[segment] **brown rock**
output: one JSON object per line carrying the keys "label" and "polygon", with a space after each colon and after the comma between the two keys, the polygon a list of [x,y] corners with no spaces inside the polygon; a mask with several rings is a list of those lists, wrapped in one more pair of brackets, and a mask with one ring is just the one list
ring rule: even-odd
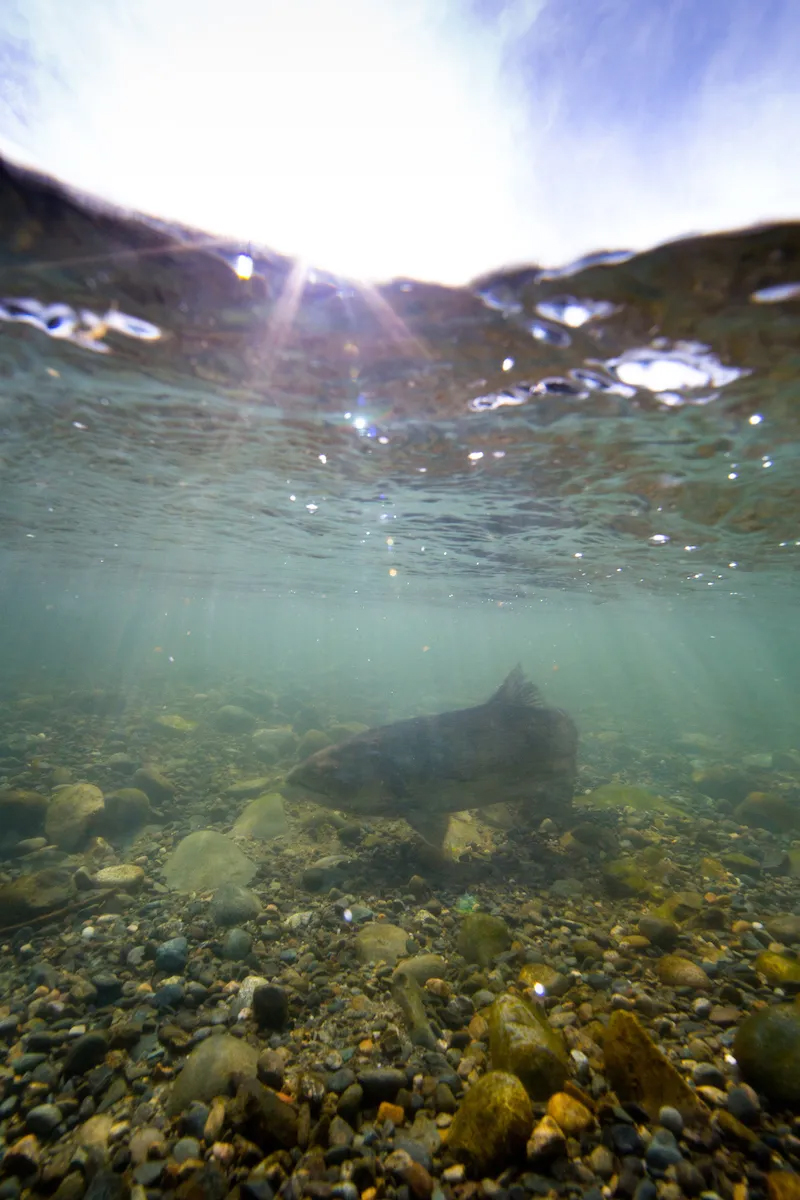
{"label": "brown rock", "polygon": [[769,1200],[800,1200],[800,1175],[789,1171],[772,1171],[767,1174],[767,1191]]}
{"label": "brown rock", "polygon": [[577,1136],[594,1126],[594,1118],[591,1112],[581,1102],[565,1092],[558,1092],[550,1097],[547,1106],[547,1115],[553,1118],[564,1133],[568,1136]]}
{"label": "brown rock", "polygon": [[527,1144],[526,1155],[529,1163],[536,1165],[541,1165],[566,1154],[566,1139],[564,1133],[552,1116],[546,1115],[536,1125]]}
{"label": "brown rock", "polygon": [[49,840],[65,851],[72,852],[81,848],[101,818],[104,811],[104,799],[100,788],[88,783],[79,783],[59,788],[48,806],[45,821],[45,833]]}
{"label": "brown rock", "polygon": [[699,1123],[708,1120],[708,1111],[677,1070],[653,1042],[632,1013],[617,1009],[611,1016],[603,1041],[606,1077],[621,1101],[633,1100],[641,1104],[653,1120],[657,1120],[660,1107],[667,1106],[678,1108],[687,1124]]}
{"label": "brown rock", "polygon": [[697,990],[709,988],[711,984],[709,977],[703,969],[689,960],[677,955],[665,955],[658,962],[656,969],[661,982],[672,987],[689,987]]}

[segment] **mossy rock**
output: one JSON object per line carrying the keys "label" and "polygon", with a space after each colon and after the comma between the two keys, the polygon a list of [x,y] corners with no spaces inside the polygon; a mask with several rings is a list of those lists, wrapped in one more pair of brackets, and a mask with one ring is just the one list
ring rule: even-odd
{"label": "mossy rock", "polygon": [[708,1111],[677,1070],[652,1041],[633,1013],[617,1010],[612,1014],[603,1039],[606,1077],[621,1101],[634,1101],[640,1104],[655,1122],[662,1105],[678,1108],[686,1123],[698,1123],[707,1119]]}
{"label": "mossy rock", "polygon": [[765,917],[764,923],[769,934],[775,940],[787,944],[800,943],[800,916],[788,913]]}
{"label": "mossy rock", "polygon": [[716,799],[725,799],[732,803],[740,803],[752,789],[752,779],[746,772],[720,765],[695,770],[692,774],[692,780],[696,788],[703,794]]}
{"label": "mossy rock", "polygon": [[733,1052],[744,1080],[772,1101],[794,1105],[800,1103],[800,1004],[776,1005],[759,1010],[746,1017],[737,1030],[733,1047]]}
{"label": "mossy rock", "polygon": [[488,966],[497,956],[510,948],[512,939],[508,928],[502,919],[487,913],[471,912],[464,917],[459,930],[457,942],[457,950],[468,962],[481,966]]}
{"label": "mossy rock", "polygon": [[658,888],[633,859],[619,859],[605,864],[603,868],[603,881],[608,892],[613,898],[646,897],[653,898],[661,894]]}
{"label": "mossy rock", "polygon": [[705,879],[721,882],[728,878],[728,872],[723,864],[712,857],[706,856],[701,860],[700,867],[700,874]]}
{"label": "mossy rock", "polygon": [[744,825],[764,829],[777,834],[788,833],[800,827],[800,809],[778,793],[766,792],[751,792],[735,810],[733,815],[735,820]]}
{"label": "mossy rock", "polygon": [[665,918],[676,921],[680,923],[701,912],[705,905],[704,896],[694,892],[677,892],[669,895],[663,901],[653,912],[654,916]]}
{"label": "mossy rock", "polygon": [[[761,865],[759,861],[746,854],[739,852],[731,852],[722,855],[721,861],[726,868],[734,873],[757,874],[761,872]],[[798,852],[798,867],[800,870],[800,852]]]}
{"label": "mossy rock", "polygon": [[331,739],[328,734],[320,730],[312,728],[303,733],[297,745],[296,756],[298,761],[302,761],[311,755],[331,745]]}
{"label": "mossy rock", "polygon": [[[572,985],[572,981],[569,977],[562,974],[553,967],[543,963],[527,963],[520,970],[519,981],[523,987],[537,990],[544,989],[540,994],[546,994],[554,996],[563,996]],[[602,950],[598,947],[599,953],[596,957],[602,957]]]}
{"label": "mossy rock", "polygon": [[196,722],[188,720],[177,714],[162,714],[155,718],[155,724],[161,729],[177,736],[181,736],[192,732],[197,726]]}
{"label": "mossy rock", "polygon": [[504,993],[494,1001],[487,1013],[491,1064],[494,1069],[510,1072],[520,1080],[533,1100],[544,1100],[563,1087],[568,1068],[568,1053],[562,1034],[548,1023],[545,1013],[538,1005],[527,1002],[524,998]]}
{"label": "mossy rock", "polygon": [[795,988],[800,987],[800,962],[795,958],[777,952],[766,950],[759,954],[753,963],[755,970],[764,976],[770,986]]}
{"label": "mossy rock", "polygon": [[460,1105],[451,1124],[447,1141],[448,1150],[459,1160],[467,1163],[478,1178],[498,1169],[504,1168],[523,1155],[533,1126],[533,1113],[530,1099],[519,1079],[506,1071],[492,1070],[483,1076],[467,1093]]}
{"label": "mossy rock", "polygon": [[640,812],[654,812],[672,815],[685,815],[684,810],[643,787],[625,784],[609,783],[596,788],[588,796],[576,797],[576,803],[593,809],[612,810],[623,808],[631,808]]}
{"label": "mossy rock", "polygon": [[666,954],[658,961],[656,969],[660,981],[668,987],[686,987],[698,990],[703,990],[711,987],[711,981],[705,971],[698,965],[679,955],[673,954]]}

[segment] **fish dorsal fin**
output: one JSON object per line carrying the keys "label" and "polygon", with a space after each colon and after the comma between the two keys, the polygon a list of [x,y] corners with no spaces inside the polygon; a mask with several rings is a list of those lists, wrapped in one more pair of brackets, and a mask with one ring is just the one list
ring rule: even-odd
{"label": "fish dorsal fin", "polygon": [[511,671],[498,689],[492,696],[488,703],[519,707],[541,707],[544,703],[537,687],[525,678],[521,665],[517,664]]}

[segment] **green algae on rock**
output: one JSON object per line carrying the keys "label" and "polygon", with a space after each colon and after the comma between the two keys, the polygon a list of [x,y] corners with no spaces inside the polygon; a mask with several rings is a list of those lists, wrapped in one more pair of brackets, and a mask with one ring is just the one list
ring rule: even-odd
{"label": "green algae on rock", "polygon": [[659,889],[633,859],[623,858],[604,864],[602,874],[605,886],[610,895],[615,898],[644,897],[656,897],[662,894]]}
{"label": "green algae on rock", "polygon": [[[520,971],[519,981],[524,987],[536,989],[543,988],[544,993],[555,996],[560,996],[566,993],[572,984],[572,980],[559,972],[554,968],[544,963],[525,963]],[[596,957],[602,957],[602,950]]]}
{"label": "green algae on rock", "polygon": [[654,914],[646,914],[639,920],[638,927],[639,933],[648,939],[652,945],[665,949],[671,949],[676,943],[680,935],[680,929],[676,922],[666,917],[658,916]]}
{"label": "green algae on rock", "polygon": [[45,835],[63,851],[72,852],[81,848],[97,824],[104,811],[104,800],[102,790],[87,782],[60,787],[54,795],[48,807],[45,820]]}
{"label": "green algae on rock", "polygon": [[793,987],[800,986],[800,961],[790,956],[773,951],[765,950],[758,955],[753,964],[756,971],[763,975],[770,986],[777,987],[788,986]]}
{"label": "green algae on rock", "polygon": [[662,918],[682,922],[702,911],[705,905],[704,897],[700,893],[686,891],[669,894],[658,907],[653,911],[653,915]]}
{"label": "green algae on rock", "polygon": [[679,955],[669,954],[659,959],[656,969],[659,978],[662,983],[670,987],[686,987],[698,990],[711,988],[711,980],[703,969],[698,965]]}
{"label": "green algae on rock", "polygon": [[516,1075],[500,1070],[491,1070],[471,1087],[462,1101],[453,1119],[447,1140],[447,1146],[456,1158],[467,1163],[479,1178],[494,1169],[507,1166],[516,1159],[522,1157],[533,1126],[533,1113],[530,1098]]}
{"label": "green algae on rock", "polygon": [[635,1016],[623,1010],[616,1010],[611,1017],[603,1039],[606,1077],[621,1101],[632,1100],[640,1103],[653,1120],[657,1120],[660,1109],[665,1106],[676,1108],[688,1124],[706,1120],[708,1116],[706,1108],[677,1070],[652,1041]]}
{"label": "green algae on rock", "polygon": [[800,1103],[800,1005],[795,1003],[776,1005],[761,1009],[747,1016],[737,1029],[733,1046],[733,1052],[745,1081],[764,1094],[772,1101],[791,1104]]}
{"label": "green algae on rock", "polygon": [[772,938],[786,944],[790,944],[800,941],[800,915],[786,913],[766,917],[764,923],[768,932]]}
{"label": "green algae on rock", "polygon": [[800,827],[800,809],[778,793],[754,791],[748,794],[735,810],[733,816],[741,824],[763,829],[777,834],[790,832]]}
{"label": "green algae on rock", "polygon": [[458,952],[470,963],[484,967],[490,965],[495,958],[511,946],[511,935],[505,922],[500,918],[487,913],[471,912],[464,917],[459,930],[457,942]]}
{"label": "green algae on rock", "polygon": [[659,796],[640,786],[617,783],[608,783],[600,786],[587,795],[576,797],[577,804],[596,809],[603,810],[630,808],[640,812],[652,812],[670,815],[686,815],[683,809]]}
{"label": "green algae on rock", "polygon": [[71,872],[48,868],[36,873],[22,875],[10,882],[0,885],[0,927],[12,926],[39,917],[63,907],[76,897],[76,889]]}
{"label": "green algae on rock", "polygon": [[506,993],[497,997],[486,1014],[489,1028],[490,1059],[493,1069],[509,1072],[519,1078],[531,1098],[536,1101],[546,1100],[562,1088],[567,1075],[568,1053],[562,1034],[550,1025],[543,1010],[521,997]]}

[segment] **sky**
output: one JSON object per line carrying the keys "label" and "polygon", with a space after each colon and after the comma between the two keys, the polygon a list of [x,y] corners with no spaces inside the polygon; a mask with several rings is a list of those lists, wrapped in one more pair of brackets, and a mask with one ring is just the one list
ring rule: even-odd
{"label": "sky", "polygon": [[790,0],[224,0],[6,0],[0,8],[0,152],[117,204],[299,256],[315,266],[375,282],[399,275],[456,284],[506,266],[532,262],[554,267],[603,249],[640,249],[678,236],[800,216],[800,156],[794,147],[800,122],[800,5]]}

